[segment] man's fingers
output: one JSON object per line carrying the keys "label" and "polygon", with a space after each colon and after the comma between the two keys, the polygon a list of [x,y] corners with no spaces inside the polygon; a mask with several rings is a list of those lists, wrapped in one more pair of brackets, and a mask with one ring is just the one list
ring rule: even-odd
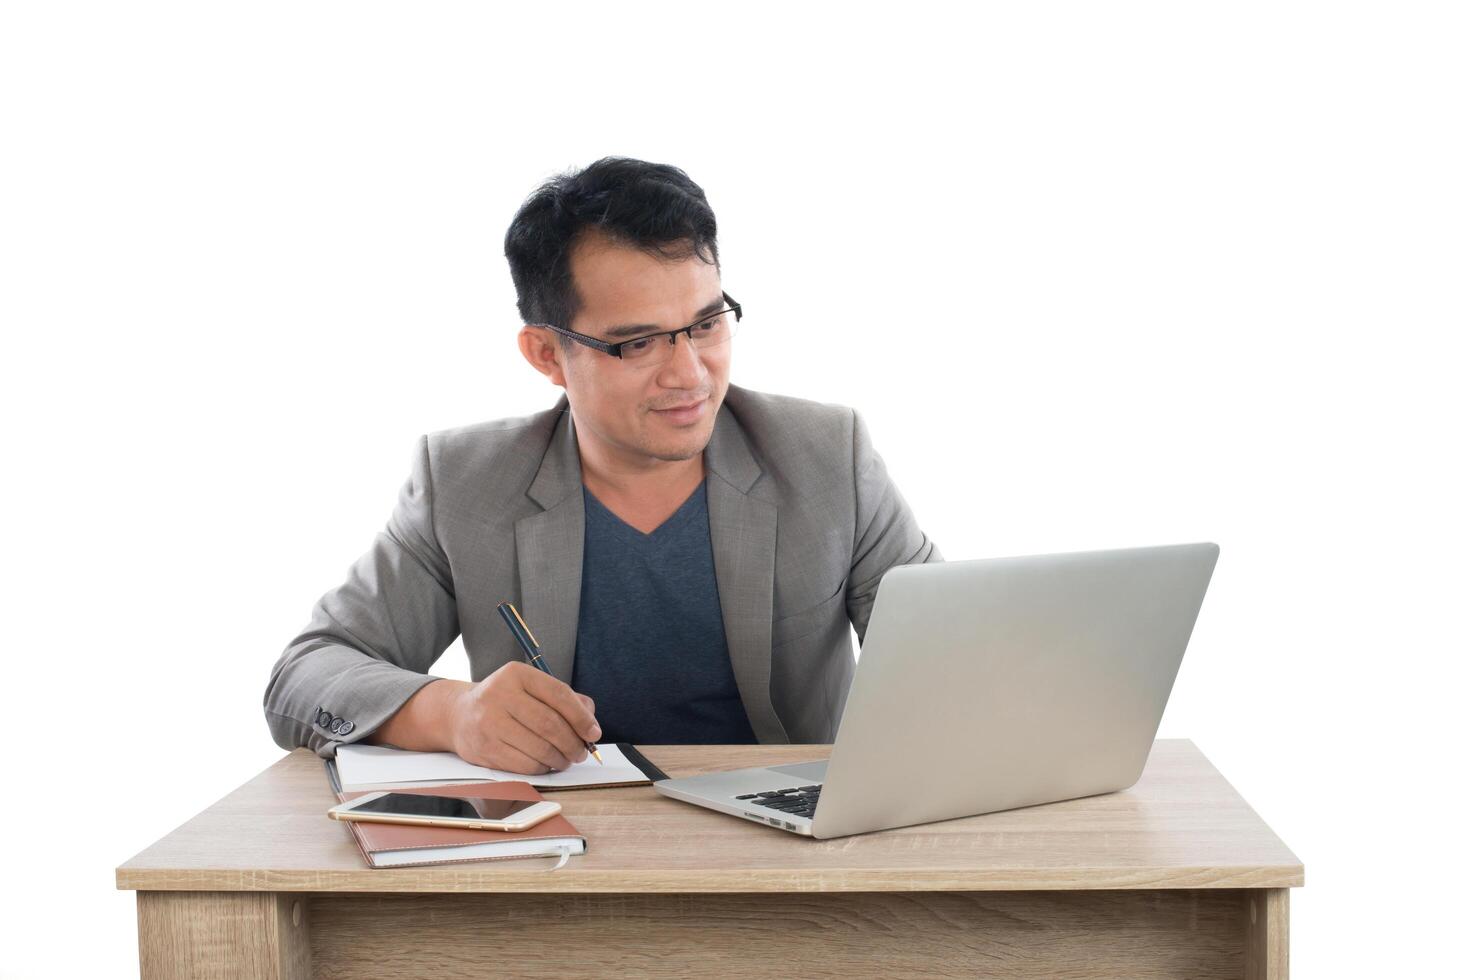
{"label": "man's fingers", "polygon": [[590,707],[565,682],[535,670],[535,676],[527,678],[524,688],[531,695],[561,715],[568,723],[579,738],[595,742],[602,734]]}
{"label": "man's fingers", "polygon": [[533,732],[552,744],[564,756],[573,762],[582,760],[586,754],[584,743],[564,717],[551,707],[532,696],[514,699],[507,707],[512,717]]}
{"label": "man's fingers", "polygon": [[564,770],[571,765],[570,761],[550,742],[525,725],[512,715],[507,715],[504,725],[500,729],[501,741],[553,770]]}
{"label": "man's fingers", "polygon": [[549,767],[541,763],[510,745],[502,741],[498,750],[499,761],[489,767],[529,775],[538,775],[546,773]]}
{"label": "man's fingers", "polygon": [[455,749],[465,760],[477,765],[531,775],[544,773],[549,767],[506,742],[498,733],[505,727],[517,724],[507,716],[503,716],[494,734],[487,730],[475,733],[471,742]]}

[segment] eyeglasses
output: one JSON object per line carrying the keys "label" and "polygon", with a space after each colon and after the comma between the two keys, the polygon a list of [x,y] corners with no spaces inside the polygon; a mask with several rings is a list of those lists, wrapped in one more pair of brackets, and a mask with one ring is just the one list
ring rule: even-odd
{"label": "eyeglasses", "polygon": [[[689,342],[696,348],[703,349],[715,348],[728,342],[736,334],[743,308],[726,293],[721,295],[728,308],[680,329],[647,335],[616,343],[608,343],[593,337],[550,324],[540,324],[574,341],[630,363],[635,362],[640,366],[661,363],[671,356],[678,334],[686,334]],[[666,345],[658,342],[664,338],[668,339]]]}

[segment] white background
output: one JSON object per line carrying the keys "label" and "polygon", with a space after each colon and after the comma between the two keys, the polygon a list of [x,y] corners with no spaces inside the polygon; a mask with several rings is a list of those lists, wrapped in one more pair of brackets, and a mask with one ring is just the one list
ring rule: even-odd
{"label": "white background", "polygon": [[[678,164],[705,188],[720,220],[725,285],[749,310],[733,361],[736,384],[857,406],[920,522],[950,559],[1211,539],[1223,554],[1159,735],[1191,738],[1305,863],[1307,886],[1292,893],[1292,965],[1301,977],[1446,974],[1462,929],[1465,622],[1464,336],[1469,285],[1466,20],[1451,3],[1024,4],[958,14],[951,5],[579,5],[327,4],[4,4],[0,28],[0,316],[3,320],[5,844],[0,974],[127,976],[137,971],[133,894],[114,890],[113,868],[280,757],[259,707],[270,664],[387,520],[420,432],[546,408],[558,394],[513,348],[518,321],[500,240],[517,205],[546,176],[614,153]],[[457,644],[439,670],[465,676]]]}

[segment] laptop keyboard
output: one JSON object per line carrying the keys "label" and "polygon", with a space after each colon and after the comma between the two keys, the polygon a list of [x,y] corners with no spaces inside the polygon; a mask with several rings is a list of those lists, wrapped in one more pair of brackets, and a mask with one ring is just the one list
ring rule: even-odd
{"label": "laptop keyboard", "polygon": [[738,796],[736,799],[785,813],[807,818],[813,818],[821,788],[820,784]]}

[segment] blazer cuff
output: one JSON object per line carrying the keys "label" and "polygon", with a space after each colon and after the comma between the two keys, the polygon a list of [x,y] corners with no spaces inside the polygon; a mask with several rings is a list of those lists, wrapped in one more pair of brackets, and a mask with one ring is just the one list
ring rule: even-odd
{"label": "blazer cuff", "polygon": [[307,745],[322,758],[333,758],[338,746],[364,740],[386,722],[418,691],[439,678],[429,674],[420,674],[387,664],[369,664],[353,670],[350,678],[328,686],[306,721],[310,734]]}

